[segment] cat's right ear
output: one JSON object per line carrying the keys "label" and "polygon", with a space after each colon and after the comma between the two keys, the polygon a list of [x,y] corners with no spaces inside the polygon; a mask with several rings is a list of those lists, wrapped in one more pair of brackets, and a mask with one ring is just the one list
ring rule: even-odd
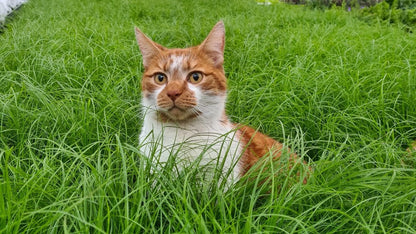
{"label": "cat's right ear", "polygon": [[224,56],[225,32],[225,27],[223,22],[219,21],[213,28],[207,37],[201,44],[199,47],[207,54],[209,55],[213,62],[216,66],[223,66]]}
{"label": "cat's right ear", "polygon": [[150,62],[153,57],[158,55],[161,51],[165,49],[164,47],[154,42],[143,33],[136,27],[135,28],[136,39],[140,49],[143,59],[143,64],[145,68],[147,68]]}

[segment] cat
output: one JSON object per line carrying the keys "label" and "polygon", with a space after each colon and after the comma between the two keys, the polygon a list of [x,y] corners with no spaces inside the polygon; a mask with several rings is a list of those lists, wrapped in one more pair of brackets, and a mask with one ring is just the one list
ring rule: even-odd
{"label": "cat", "polygon": [[[221,21],[216,24],[203,42],[198,46],[182,49],[168,49],[154,42],[135,26],[136,39],[142,55],[144,70],[142,81],[142,104],[144,117],[143,124],[139,140],[144,154],[149,156],[159,151],[158,163],[167,163],[170,157],[191,163],[197,160],[200,165],[221,164],[223,172],[226,176],[227,183],[233,184],[249,171],[263,156],[268,155],[275,160],[279,160],[285,148],[282,144],[248,126],[232,123],[226,115],[225,106],[227,95],[227,84],[223,66],[224,59],[225,29],[224,23]],[[297,164],[307,165],[295,154],[290,152],[288,163],[290,168]],[[307,176],[303,177],[303,183],[307,182]]]}

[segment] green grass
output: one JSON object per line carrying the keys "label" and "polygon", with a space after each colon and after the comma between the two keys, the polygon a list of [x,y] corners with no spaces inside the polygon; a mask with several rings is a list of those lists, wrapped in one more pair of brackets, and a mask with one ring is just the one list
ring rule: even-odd
{"label": "green grass", "polygon": [[[315,11],[301,7],[287,5],[259,6],[253,1],[144,1],[124,0],[93,1],[32,0],[9,19],[0,39],[0,233],[89,232],[99,233],[180,232],[210,232],[367,233],[416,233],[416,159],[405,152],[408,143],[416,137],[416,36],[395,25],[361,22],[355,15],[341,10]],[[151,175],[138,144],[138,136],[142,121],[140,115],[140,97],[141,57],[135,41],[133,26],[137,25],[154,40],[169,47],[184,47],[200,43],[219,19],[224,20],[227,32],[225,56],[225,68],[229,81],[229,99],[227,111],[233,121],[249,124],[286,143],[303,157],[310,160],[315,171],[307,185],[288,182],[286,177],[277,177],[271,190],[242,182],[225,191],[215,185],[205,186],[194,183],[197,169],[190,169],[176,178],[168,169]],[[265,195],[263,189],[271,192]]]}

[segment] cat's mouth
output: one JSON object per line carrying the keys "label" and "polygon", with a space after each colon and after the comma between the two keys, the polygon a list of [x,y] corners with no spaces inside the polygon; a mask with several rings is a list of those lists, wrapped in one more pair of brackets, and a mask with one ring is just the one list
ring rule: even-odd
{"label": "cat's mouth", "polygon": [[164,119],[167,120],[169,119],[175,121],[182,121],[194,118],[200,115],[200,112],[196,111],[193,111],[189,109],[184,109],[180,107],[176,106],[173,106],[167,110],[159,113],[166,118]]}
{"label": "cat's mouth", "polygon": [[168,112],[173,114],[177,113],[177,114],[185,112],[185,110],[179,107],[175,106],[171,107],[169,110],[168,108]]}

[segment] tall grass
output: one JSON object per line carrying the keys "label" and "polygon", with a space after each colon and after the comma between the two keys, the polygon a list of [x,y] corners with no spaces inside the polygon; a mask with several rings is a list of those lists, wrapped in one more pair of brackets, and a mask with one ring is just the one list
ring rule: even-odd
{"label": "tall grass", "polygon": [[[254,1],[97,1],[54,1],[38,0],[29,2],[9,21],[0,39],[0,233],[83,232],[109,233],[162,232],[297,232],[414,233],[416,220],[416,157],[405,152],[408,143],[416,137],[416,73],[416,38],[398,27],[381,23],[366,24],[346,12],[337,10],[317,11],[289,5],[258,6]],[[169,47],[184,47],[200,43],[215,23],[223,19],[227,29],[225,65],[229,86],[229,99],[227,110],[233,121],[251,125],[290,146],[301,156],[311,161],[314,171],[307,185],[288,181],[288,177],[275,177],[269,188],[254,185],[256,180],[243,180],[226,190],[220,186],[203,186],[198,183],[198,168],[192,168],[178,175],[167,169],[152,174],[146,156],[141,154],[138,136],[142,121],[140,115],[140,79],[142,70],[141,59],[132,28],[137,25],[154,40]]]}

